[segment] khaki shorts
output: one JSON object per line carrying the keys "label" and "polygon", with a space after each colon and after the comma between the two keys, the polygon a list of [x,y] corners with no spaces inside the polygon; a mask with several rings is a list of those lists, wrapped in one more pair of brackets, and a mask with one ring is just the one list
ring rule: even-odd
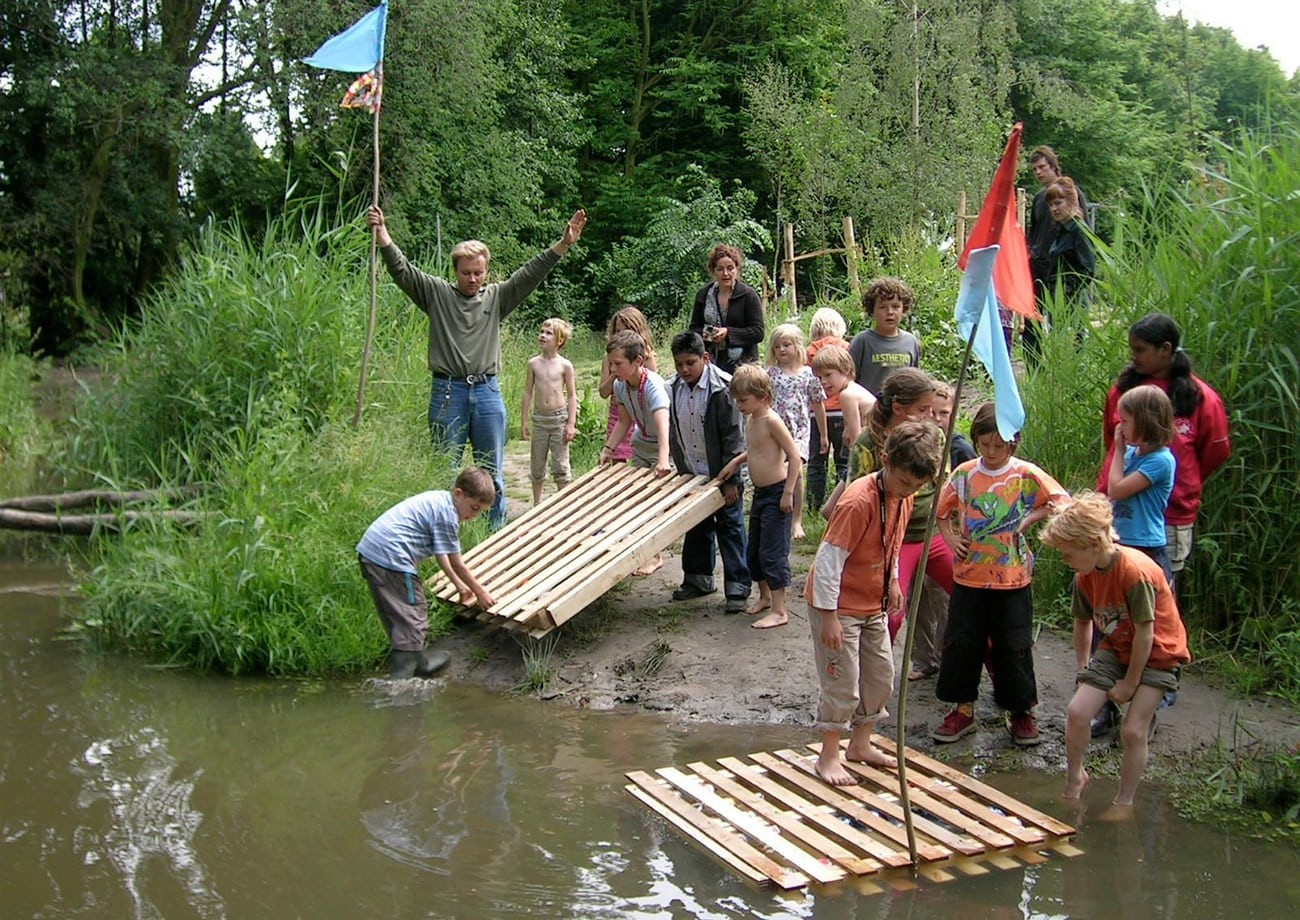
{"label": "khaki shorts", "polygon": [[809,617],[820,689],[815,728],[819,731],[844,731],[862,724],[872,725],[888,715],[886,704],[893,692],[894,663],[885,614],[875,614],[864,617],[837,615],[843,631],[842,649],[832,651],[823,645],[820,638],[821,613],[810,611]]}
{"label": "khaki shorts", "polygon": [[[1086,683],[1107,692],[1126,675],[1128,668],[1126,664],[1121,663],[1117,655],[1109,649],[1098,649],[1088,664],[1076,677],[1076,685]],[[1177,691],[1179,686],[1178,671],[1144,668],[1139,681],[1140,685],[1153,687],[1162,691]]]}
{"label": "khaki shorts", "polygon": [[1174,573],[1182,571],[1191,553],[1193,542],[1193,525],[1165,525],[1166,543],[1171,569]]}
{"label": "khaki shorts", "polygon": [[560,486],[567,485],[572,479],[570,460],[570,444],[564,440],[563,433],[568,421],[568,409],[562,409],[549,412],[534,412],[531,419],[530,462],[530,477],[533,482],[543,482],[548,456],[553,480]]}

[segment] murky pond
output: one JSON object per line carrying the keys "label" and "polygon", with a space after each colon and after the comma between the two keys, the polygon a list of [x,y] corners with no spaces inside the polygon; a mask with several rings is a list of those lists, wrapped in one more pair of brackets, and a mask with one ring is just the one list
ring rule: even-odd
{"label": "murky pond", "polygon": [[[85,656],[59,636],[73,599],[58,567],[0,564],[0,892],[4,917],[277,918],[708,917],[1293,917],[1300,900],[1295,852],[1258,845],[1178,820],[1158,787],[1144,787],[1136,824],[1110,825],[1084,820],[1077,842],[1086,855],[1017,870],[864,894],[849,887],[786,897],[746,885],[682,839],[623,790],[624,772],[804,742],[805,733],[787,728],[683,725],[643,715],[577,712],[561,704],[492,695],[473,686],[439,682],[397,693],[386,682],[230,680],[148,669],[138,661]],[[1073,821],[1056,800],[1059,775],[984,777],[1038,807]],[[1098,812],[1114,789],[1101,780],[1088,809]]]}

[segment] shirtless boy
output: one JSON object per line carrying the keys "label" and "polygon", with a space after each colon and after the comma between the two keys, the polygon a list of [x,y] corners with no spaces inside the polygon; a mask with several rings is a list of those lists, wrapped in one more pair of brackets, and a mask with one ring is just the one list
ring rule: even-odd
{"label": "shirtless boy", "polygon": [[772,385],[766,369],[748,363],[738,367],[731,380],[730,390],[739,410],[747,419],[746,435],[747,449],[724,467],[718,478],[724,482],[734,476],[743,463],[747,463],[754,488],[750,514],[748,540],[748,565],[751,577],[759,587],[759,597],[745,611],[751,616],[770,609],[768,614],[751,625],[756,629],[765,629],[787,624],[786,588],[791,579],[789,560],[794,489],[799,480],[802,464],[798,448],[791,433],[772,409]]}
{"label": "shirtless boy", "polygon": [[558,491],[568,485],[572,478],[568,447],[575,436],[577,407],[575,375],[573,365],[558,353],[572,336],[571,326],[560,318],[549,318],[541,324],[539,339],[540,353],[528,361],[522,406],[521,434],[524,440],[531,440],[531,461],[530,472],[534,505],[540,503],[548,454],[552,475]]}

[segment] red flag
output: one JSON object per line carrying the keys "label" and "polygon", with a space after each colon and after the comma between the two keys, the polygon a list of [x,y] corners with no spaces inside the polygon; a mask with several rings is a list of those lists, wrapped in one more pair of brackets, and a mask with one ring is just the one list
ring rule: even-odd
{"label": "red flag", "polygon": [[1024,316],[1042,320],[1036,305],[1024,230],[1016,218],[1015,183],[1022,130],[1022,123],[1016,123],[1007,141],[1002,158],[958,264],[964,271],[970,251],[996,244],[1000,246],[993,270],[994,291],[1002,306]]}

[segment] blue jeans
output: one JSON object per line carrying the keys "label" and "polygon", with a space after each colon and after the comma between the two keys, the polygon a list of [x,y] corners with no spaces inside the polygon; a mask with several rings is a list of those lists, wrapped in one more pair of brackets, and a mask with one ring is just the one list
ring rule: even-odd
{"label": "blue jeans", "polygon": [[746,535],[744,525],[743,498],[738,498],[736,503],[722,508],[687,532],[684,539],[682,552],[683,584],[709,591],[714,589],[715,546],[722,557],[725,595],[727,599],[748,598],[752,585],[746,559]]}
{"label": "blue jeans", "polygon": [[434,375],[428,410],[428,421],[433,442],[449,453],[454,468],[459,466],[467,439],[472,448],[474,462],[492,474],[496,489],[496,497],[489,513],[489,527],[494,530],[504,525],[506,520],[503,472],[506,431],[506,413],[497,378],[491,377],[471,385],[464,380]]}

